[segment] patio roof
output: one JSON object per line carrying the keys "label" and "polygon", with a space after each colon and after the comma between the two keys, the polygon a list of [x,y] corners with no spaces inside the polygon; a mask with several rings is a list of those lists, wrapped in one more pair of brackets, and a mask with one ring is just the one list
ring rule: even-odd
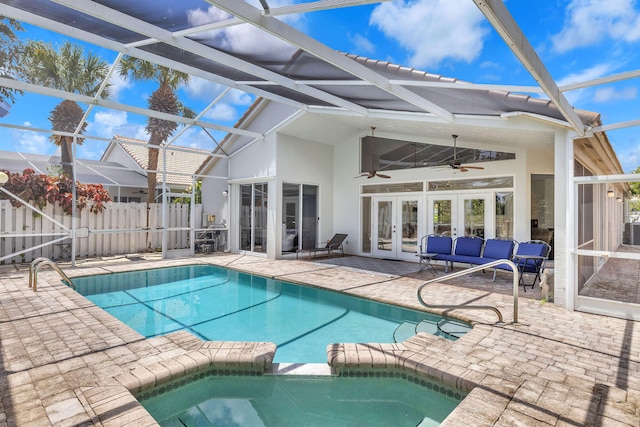
{"label": "patio roof", "polygon": [[[277,8],[269,8],[266,0],[261,9],[241,0],[186,0],[179,2],[104,0],[99,1],[53,0],[0,0],[1,14],[123,54],[134,56],[270,100],[282,103],[300,111],[329,110],[335,113],[368,117],[381,113],[423,115],[443,124],[452,123],[461,115],[507,116],[511,114],[524,113],[549,118],[573,130],[577,136],[585,136],[602,125],[597,114],[577,111],[567,102],[562,88],[558,87],[502,2],[474,0],[476,4],[539,85],[528,87],[471,84],[401,66],[336,51],[279,20],[279,16],[381,2],[372,0],[318,0]],[[94,97],[81,96],[0,77],[3,86],[84,102],[92,106],[100,106],[162,118],[169,118],[183,124],[222,131],[250,140],[261,139],[264,133],[219,124],[204,118],[204,111],[194,119],[173,116]],[[233,49],[220,30],[235,26],[254,27],[253,40],[272,40],[267,50],[262,43],[244,43]],[[613,76],[595,82],[583,82],[581,87],[621,79]],[[120,55],[113,65],[112,72],[117,66]],[[637,74],[631,73],[624,78],[632,78]]]}

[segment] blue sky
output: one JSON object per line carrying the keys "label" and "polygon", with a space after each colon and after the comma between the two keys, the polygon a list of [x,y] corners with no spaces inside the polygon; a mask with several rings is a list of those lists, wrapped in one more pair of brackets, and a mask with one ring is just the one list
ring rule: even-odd
{"label": "blue sky", "polygon": [[[489,24],[471,0],[396,0],[384,3],[283,17],[287,23],[337,50],[357,54],[471,82],[513,85],[534,85],[533,80]],[[640,4],[634,0],[538,0],[534,1],[510,0],[505,4],[559,85],[640,69]],[[576,108],[600,112],[604,124],[639,119],[638,92],[640,78],[565,93]],[[118,134],[147,140],[144,128],[146,118],[124,112],[95,108],[89,118],[88,133],[108,138]],[[46,129],[51,128],[47,116],[59,100],[28,94],[18,98],[9,115],[0,118],[0,122]],[[5,150],[51,154],[55,151],[46,134],[22,131],[0,127],[0,150]],[[636,127],[607,132],[625,172],[640,166],[640,129]],[[233,90],[205,117],[218,123],[232,126],[255,98],[251,95]],[[226,88],[194,77],[188,86],[181,89],[179,95],[182,102],[198,112]],[[144,107],[155,86],[113,78],[112,100]],[[177,144],[211,148],[211,140],[199,129],[189,129]],[[88,141],[78,148],[78,158],[99,158],[106,146],[104,142]],[[62,37],[28,25],[27,31],[20,34],[23,38],[59,42]],[[111,64],[117,53],[93,46],[86,46]],[[292,0],[268,0],[271,8],[287,4]],[[225,136],[221,133],[213,133],[218,140]]]}

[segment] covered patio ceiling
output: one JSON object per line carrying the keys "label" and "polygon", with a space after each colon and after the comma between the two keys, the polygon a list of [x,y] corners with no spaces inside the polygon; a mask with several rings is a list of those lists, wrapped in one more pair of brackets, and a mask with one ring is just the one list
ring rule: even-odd
{"label": "covered patio ceiling", "polygon": [[[400,128],[411,118],[429,122],[437,136],[444,137],[461,124],[460,118],[477,114],[504,117],[524,113],[553,121],[570,129],[579,137],[598,131],[640,125],[640,120],[602,125],[594,115],[582,114],[567,101],[563,92],[640,76],[638,70],[563,87],[558,86],[501,0],[472,0],[539,86],[510,86],[467,83],[336,51],[281,21],[278,17],[382,2],[373,0],[315,0],[277,8],[270,7],[269,0],[260,0],[261,8],[239,0],[189,0],[167,2],[150,0],[0,0],[0,14],[119,53],[107,78],[113,75],[123,55],[130,55],[270,100],[283,103],[301,111],[327,111],[368,127],[368,120],[386,121],[389,129]],[[93,107],[101,107],[172,120],[185,125],[237,135],[248,141],[262,139],[264,133],[226,126],[204,118],[206,111],[215,105],[216,99],[194,119],[169,115],[127,104],[101,99],[99,92],[89,97],[0,77],[0,85],[39,94],[78,101]],[[218,30],[239,25],[256,27],[262,36],[276,41],[278,48],[265,50],[257,39],[232,49]],[[506,134],[500,138],[504,143],[514,136]],[[493,136],[480,134],[481,139]],[[224,155],[234,155],[227,150]]]}

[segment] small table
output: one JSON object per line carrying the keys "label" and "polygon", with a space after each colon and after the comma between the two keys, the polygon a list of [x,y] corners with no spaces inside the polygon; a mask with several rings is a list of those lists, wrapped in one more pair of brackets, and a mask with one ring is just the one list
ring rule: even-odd
{"label": "small table", "polygon": [[[542,270],[544,266],[544,261],[548,258],[543,256],[527,255],[515,255],[514,259],[519,272],[519,283],[523,286],[525,293],[527,284],[524,281],[523,275],[525,272],[527,265],[534,267],[536,271],[530,271],[527,273],[536,274],[531,285],[532,289],[533,289],[536,283],[536,281],[540,279],[540,275]],[[534,261],[530,264],[529,261]]]}
{"label": "small table", "polygon": [[423,270],[428,269],[431,273],[435,275],[436,273],[435,269],[434,268],[431,263],[432,259],[436,257],[439,254],[435,253],[420,253],[415,255],[419,257],[420,263],[420,268],[418,272],[420,274]]}

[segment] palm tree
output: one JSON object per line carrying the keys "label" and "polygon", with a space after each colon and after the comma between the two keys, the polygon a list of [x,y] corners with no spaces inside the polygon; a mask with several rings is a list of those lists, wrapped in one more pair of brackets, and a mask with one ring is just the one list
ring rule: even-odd
{"label": "palm tree", "polygon": [[[181,104],[176,94],[176,90],[189,82],[189,74],[177,71],[143,60],[127,56],[120,61],[118,70],[121,77],[125,79],[130,77],[134,80],[141,81],[152,80],[158,83],[158,87],[148,99],[148,107],[152,110],[175,115],[179,114],[188,117],[195,117],[194,112]],[[149,146],[159,146],[165,143],[170,136],[174,133],[178,126],[176,122],[150,117],[146,127],[146,132],[150,135]],[[159,149],[150,147],[148,153],[148,204],[154,203],[156,186]]]}
{"label": "palm tree", "polygon": [[[29,82],[51,88],[84,95],[93,96],[97,93],[100,86],[108,74],[108,67],[107,63],[91,52],[85,53],[82,47],[65,42],[57,51],[51,43],[37,42],[33,41],[28,44],[25,51],[25,73]],[[64,100],[52,110],[48,119],[52,124],[52,130],[57,131],[74,133],[79,127],[81,135],[87,126],[86,121],[80,125],[84,114],[83,110],[75,101]],[[53,134],[50,138],[52,142],[61,147],[61,160],[64,174],[73,178],[73,154],[72,149],[73,137]],[[109,84],[100,93],[100,98],[107,98],[109,94]],[[77,138],[76,142],[81,145],[84,138]]]}
{"label": "palm tree", "polygon": [[[19,57],[21,59],[22,44],[21,40],[16,36],[16,32],[24,30],[20,23],[13,19],[0,15],[0,65],[0,77],[13,78],[20,76],[21,72]],[[12,103],[15,101],[15,95],[23,93],[20,91],[0,86],[0,101],[7,100]]]}

